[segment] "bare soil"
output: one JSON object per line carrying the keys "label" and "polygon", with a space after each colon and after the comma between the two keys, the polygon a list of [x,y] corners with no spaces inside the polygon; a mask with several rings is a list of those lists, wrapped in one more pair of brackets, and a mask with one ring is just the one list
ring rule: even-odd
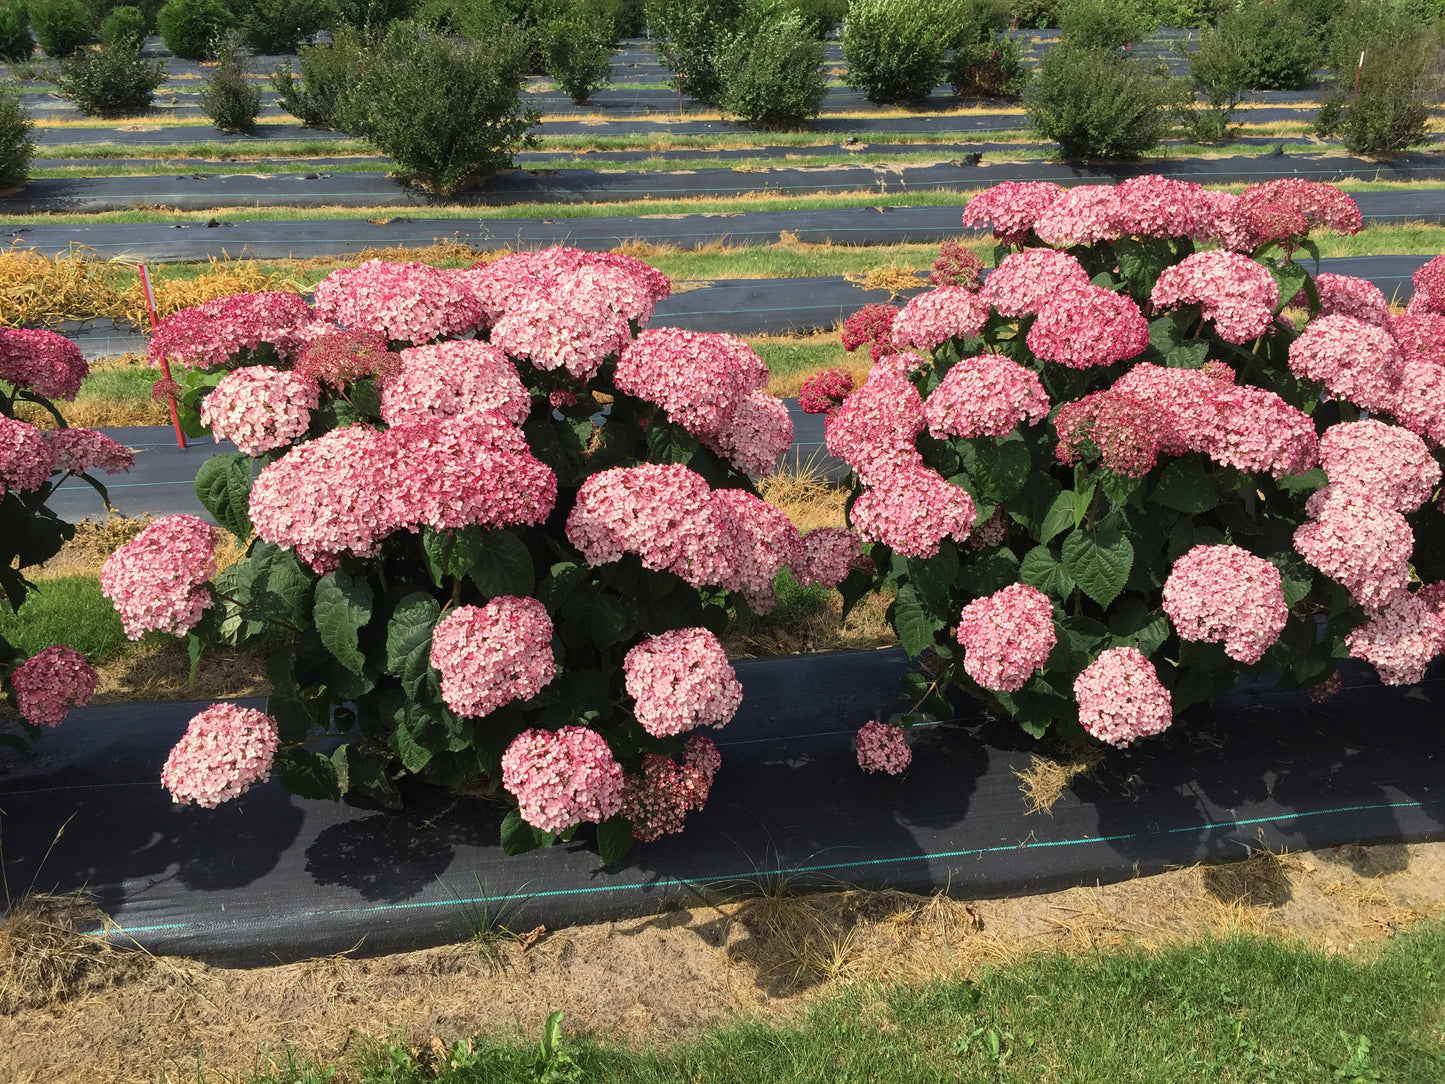
{"label": "bare soil", "polygon": [[19,908],[0,929],[0,1083],[196,1081],[198,1061],[211,1081],[236,1079],[283,1051],[342,1064],[370,1040],[395,1037],[424,1050],[478,1033],[535,1038],[550,1011],[564,1009],[568,1027],[635,1044],[667,1043],[744,1015],[789,1019],[842,983],[909,983],[970,972],[1038,951],[1088,952],[1132,945],[1151,947],[1239,931],[1292,938],[1337,954],[1361,950],[1395,935],[1400,925],[1445,912],[1445,844],[1358,846],[1282,855],[1262,850],[1233,865],[1199,866],[1117,884],[1023,898],[973,901],[850,891],[796,897],[775,894],[628,921],[566,929],[501,932],[476,942],[378,958],[337,957],[255,970],[227,970],[58,936],[74,907]]}

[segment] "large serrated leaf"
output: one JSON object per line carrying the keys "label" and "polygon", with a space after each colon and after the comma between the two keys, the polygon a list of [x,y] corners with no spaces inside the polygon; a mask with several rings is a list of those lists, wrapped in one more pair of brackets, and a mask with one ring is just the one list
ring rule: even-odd
{"label": "large serrated leaf", "polygon": [[252,527],[249,517],[249,503],[254,464],[252,459],[243,452],[211,456],[200,468],[195,479],[195,491],[200,502],[221,527],[229,531],[243,541],[251,535]]}
{"label": "large serrated leaf", "polygon": [[933,644],[935,632],[944,627],[944,622],[931,618],[912,583],[906,583],[899,588],[893,607],[894,626],[901,644],[909,656],[916,658]]}
{"label": "large serrated leaf", "polygon": [[1055,497],[1043,519],[1039,533],[1039,541],[1046,544],[1066,530],[1078,525],[1075,517],[1076,495],[1073,490],[1063,490]]}
{"label": "large serrated leaf", "polygon": [[430,527],[423,528],[421,535],[421,547],[433,583],[440,587],[448,577],[459,577],[468,573],[474,566],[484,547],[484,537],[481,529],[475,525],[469,525],[457,530],[436,530]]}
{"label": "large serrated leaf", "polygon": [[952,590],[957,579],[960,566],[957,550],[949,540],[945,539],[940,544],[939,552],[933,558],[911,558],[907,560],[908,574],[920,602],[931,619],[943,623],[954,617],[956,608],[952,601]]}
{"label": "large serrated leaf", "polygon": [[319,579],[314,589],[313,620],[322,642],[341,664],[353,673],[360,674],[365,666],[365,657],[359,646],[359,633],[371,620],[374,602],[373,592],[368,582],[353,577],[341,570],[337,570]]}
{"label": "large serrated leaf", "polygon": [[1075,587],[1073,579],[1050,547],[1040,545],[1026,553],[1020,563],[1019,580],[1059,599],[1066,599]]}
{"label": "large serrated leaf", "polygon": [[522,597],[532,594],[535,582],[535,572],[532,558],[525,543],[513,532],[503,529],[488,531],[482,538],[480,549],[467,574],[481,592],[490,597],[505,595]]}
{"label": "large serrated leaf", "polygon": [[1162,612],[1150,611],[1144,601],[1138,598],[1131,597],[1121,602],[1109,618],[1108,627],[1114,638],[1113,646],[1133,646],[1146,656],[1150,656],[1168,639],[1171,629],[1167,618]]}
{"label": "large serrated leaf", "polygon": [[541,847],[551,846],[556,838],[554,834],[538,829],[524,821],[516,808],[507,813],[502,822],[500,832],[500,842],[505,855],[515,855]]}
{"label": "large serrated leaf", "polygon": [[1315,570],[1296,554],[1291,552],[1280,552],[1269,555],[1266,559],[1280,570],[1282,591],[1287,606],[1292,607],[1307,597],[1313,587]]}
{"label": "large serrated leaf", "polygon": [[1169,462],[1161,473],[1157,484],[1149,496],[1149,500],[1168,508],[1191,515],[1203,513],[1218,505],[1218,495],[1215,485],[1206,474],[1198,457],[1187,456]]}
{"label": "large serrated leaf", "polygon": [[294,746],[281,749],[275,754],[274,765],[282,785],[290,792],[302,798],[317,800],[325,799],[336,800],[341,797],[342,789],[335,764],[329,757]]}
{"label": "large serrated leaf", "polygon": [[430,668],[429,656],[433,631],[440,613],[440,604],[431,595],[415,592],[406,596],[398,603],[387,626],[387,672],[399,677],[408,696],[418,698]]}
{"label": "large serrated leaf", "polygon": [[977,461],[973,476],[979,488],[979,495],[995,503],[1009,500],[1021,491],[1031,472],[1031,460],[1027,446],[1022,440],[1007,440],[996,442],[978,442]]}
{"label": "large serrated leaf", "polygon": [[1081,528],[1071,532],[1062,545],[1062,563],[1079,588],[1099,605],[1107,607],[1123,590],[1133,564],[1134,552],[1130,541],[1117,529],[1102,528],[1096,533]]}
{"label": "large serrated leaf", "polygon": [[597,828],[597,840],[600,859],[603,865],[611,865],[621,860],[632,846],[634,838],[632,821],[621,815],[617,815],[600,823]]}

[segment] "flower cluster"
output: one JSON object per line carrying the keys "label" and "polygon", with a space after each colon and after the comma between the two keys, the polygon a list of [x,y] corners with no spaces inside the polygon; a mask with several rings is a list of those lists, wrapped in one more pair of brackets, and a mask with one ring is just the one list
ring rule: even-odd
{"label": "flower cluster", "polygon": [[1034,232],[1043,242],[1065,248],[1115,239],[1122,234],[1122,201],[1119,189],[1111,185],[1081,185],[1069,189],[1037,217],[1034,223]]}
{"label": "flower cluster", "polygon": [[1088,274],[1078,260],[1067,253],[1045,248],[1034,248],[1006,256],[985,280],[983,295],[1002,316],[1011,317],[1037,313],[1059,294],[1069,290],[1084,291],[1091,287]]}
{"label": "flower cluster", "polygon": [[1445,256],[1436,256],[1418,269],[1412,276],[1412,284],[1415,291],[1410,303],[1408,311],[1412,313],[1429,312],[1445,315]]}
{"label": "flower cluster", "polygon": [[573,248],[555,247],[536,252],[511,253],[491,262],[480,262],[458,275],[472,290],[483,310],[487,323],[493,324],[511,307],[529,295],[546,292],[560,280],[586,269],[595,280],[606,285],[609,295],[608,305],[626,319],[643,325],[651,318],[655,303],[670,296],[671,284],[666,276],[636,258],[608,252],[589,252]]}
{"label": "flower cluster", "polygon": [[905,556],[926,558],[936,554],[943,539],[949,537],[961,542],[968,538],[977,517],[977,508],[971,495],[965,488],[950,483],[935,471],[922,465],[897,468],[866,488],[851,509],[852,522],[860,537],[867,541],[878,541]]}
{"label": "flower cluster", "polygon": [[555,732],[529,728],[512,741],[502,757],[502,779],[505,789],[517,799],[522,820],[541,830],[558,833],[584,821],[599,823],[617,814],[623,806],[624,774],[602,734],[582,726],[565,726]]}
{"label": "flower cluster", "polygon": [[464,335],[475,330],[483,320],[482,307],[465,281],[447,272],[419,263],[395,263],[372,259],[355,268],[340,268],[327,275],[316,287],[314,303],[317,317],[351,330],[370,330],[383,334],[389,340],[421,345],[443,337]]}
{"label": "flower cluster", "polygon": [[[1365,279],[1328,273],[1322,273],[1314,278],[1321,308],[1321,315],[1342,315],[1382,327],[1389,326],[1391,321],[1387,301],[1379,287]],[[1301,304],[1301,299],[1297,298],[1295,304]]]}
{"label": "flower cluster", "polygon": [[216,441],[230,440],[243,452],[254,457],[290,444],[307,432],[312,412],[319,405],[320,389],[314,381],[294,373],[263,365],[242,367],[226,375],[200,405],[201,422],[210,428]]}
{"label": "flower cluster", "polygon": [[126,472],[134,465],[134,454],[126,447],[107,435],[94,430],[79,428],[66,428],[42,431],[42,437],[49,445],[53,454],[53,470],[65,473],[80,474],[97,468],[111,474]]}
{"label": "flower cluster", "polygon": [[1049,182],[1002,182],[968,200],[961,222],[966,227],[979,228],[992,223],[994,237],[1003,244],[1019,244],[1027,240],[1033,232],[1035,223],[1064,193],[1062,186]]}
{"label": "flower cluster", "polygon": [[634,839],[645,842],[655,841],[664,835],[681,832],[687,813],[704,808],[714,776],[722,761],[714,743],[703,735],[695,735],[684,745],[682,764],[660,754],[648,754],[643,757],[641,773],[626,775],[621,813],[630,820]]}
{"label": "flower cluster", "polygon": [[529,361],[535,368],[546,371],[565,370],[573,379],[586,382],[594,376],[608,357],[618,354],[632,337],[628,318],[613,307],[607,274],[585,267],[571,274],[554,279],[515,299],[491,328],[490,341],[514,358]]}
{"label": "flower cluster", "polygon": [[939,256],[933,262],[929,277],[930,284],[934,286],[957,286],[976,291],[980,286],[983,268],[982,259],[957,241],[947,240],[941,244]]}
{"label": "flower cluster", "polygon": [[1247,665],[1257,663],[1283,630],[1289,614],[1283,591],[1281,572],[1272,564],[1235,545],[1197,545],[1176,560],[1163,587],[1163,607],[1183,640],[1223,643],[1227,656]]}
{"label": "flower cluster", "polygon": [[192,718],[183,737],[172,749],[161,771],[161,781],[177,804],[194,803],[205,808],[213,808],[246,792],[252,785],[266,781],[269,777],[279,740],[275,720],[261,712],[228,703],[217,703]]}
{"label": "flower cluster", "polygon": [[1351,656],[1365,660],[1374,666],[1384,685],[1412,684],[1422,680],[1429,662],[1445,649],[1445,620],[1436,591],[1427,588],[1415,594],[1402,590],[1393,593],[1385,607],[1346,637],[1345,644]]}
{"label": "flower cluster", "polygon": [[912,751],[907,742],[904,729],[899,726],[872,720],[865,724],[856,735],[857,760],[861,769],[873,773],[882,772],[893,775],[900,775],[911,765]]}
{"label": "flower cluster", "polygon": [[1193,254],[1161,272],[1149,298],[1154,305],[1165,309],[1185,304],[1201,304],[1203,318],[1213,322],[1216,333],[1225,341],[1238,344],[1256,339],[1269,329],[1279,298],[1278,286],[1266,268],[1247,257],[1234,252],[1213,250]]}
{"label": "flower cluster", "polygon": [[842,405],[828,413],[825,424],[825,438],[828,451],[848,464],[865,484],[871,485],[898,469],[923,465],[915,441],[926,425],[922,398],[906,376],[883,367],[876,366],[862,387],[849,395]]}
{"label": "flower cluster", "polygon": [[984,297],[962,286],[942,286],[919,295],[908,302],[893,321],[891,331],[893,346],[897,349],[914,348],[928,351],[952,338],[975,336],[982,330],[989,316],[989,303]]}
{"label": "flower cluster", "polygon": [[531,399],[512,362],[497,347],[477,340],[456,340],[401,350],[399,365],[380,381],[380,412],[385,423],[395,426],[434,417],[445,417],[490,409],[515,425],[521,425],[531,412]]}
{"label": "flower cluster", "polygon": [[213,600],[204,585],[216,572],[215,548],[218,537],[217,529],[194,515],[180,514],[159,519],[140,532],[135,539],[116,550],[103,564],[100,579],[102,591],[118,612],[128,639],[137,640],[144,632],[154,630],[181,636],[194,627]]}
{"label": "flower cluster", "polygon": [[825,527],[812,530],[802,537],[801,548],[794,572],[801,586],[821,585],[835,588],[855,569],[871,571],[872,565],[863,554],[858,536],[846,528]]}
{"label": "flower cluster", "polygon": [[1397,592],[1409,584],[1409,561],[1414,545],[1414,535],[1404,516],[1359,492],[1327,486],[1310,497],[1305,510],[1311,518],[1296,529],[1293,538],[1294,547],[1310,564],[1348,589],[1353,600],[1371,613],[1380,611]]}
{"label": "flower cluster", "polygon": [[1135,740],[1163,732],[1172,723],[1172,701],[1170,693],[1160,682],[1153,664],[1137,648],[1125,646],[1108,649],[1078,675],[1074,685],[1080,723],[1089,734],[1115,747],[1125,748]]}
{"label": "flower cluster", "polygon": [[1400,392],[1398,371],[1403,360],[1398,344],[1387,329],[1344,315],[1331,315],[1318,318],[1310,323],[1289,348],[1289,367],[1297,376],[1322,383],[1330,393],[1369,409],[1390,411],[1398,399]]}
{"label": "flower cluster", "polygon": [[1022,365],[997,355],[985,355],[961,360],[952,367],[924,403],[923,415],[930,433],[939,439],[1005,436],[1021,423],[1035,424],[1047,417],[1050,407],[1049,400],[1037,375]]}
{"label": "flower cluster", "polygon": [[555,677],[555,659],[552,648],[553,627],[544,605],[536,599],[501,595],[480,607],[469,605],[456,607],[434,627],[429,662],[439,672],[442,698],[458,715],[481,717],[512,701],[530,699]]}
{"label": "flower cluster", "polygon": [[69,400],[74,399],[90,369],[79,348],[66,337],[44,329],[0,329],[0,380],[47,398]]}
{"label": "flower cluster", "polygon": [[626,692],[634,700],[634,713],[644,729],[654,737],[669,737],[703,726],[721,727],[731,720],[741,703],[742,689],[718,639],[705,628],[680,629],[645,639],[628,651],[623,664]]}
{"label": "flower cluster", "polygon": [[1012,692],[1022,688],[1032,674],[1044,665],[1057,642],[1051,602],[1043,592],[1027,584],[1015,583],[989,596],[973,600],[963,607],[956,637],[965,650],[964,669],[982,687],[996,691]]}
{"label": "flower cluster", "polygon": [[1441,480],[1441,468],[1422,439],[1409,430],[1372,419],[1331,426],[1319,440],[1320,460],[1331,487],[1340,491],[1352,491],[1384,507],[1400,513],[1411,513],[1428,501]]}
{"label": "flower cluster", "polygon": [[370,376],[383,379],[399,365],[399,356],[388,349],[386,340],[381,332],[365,328],[344,330],[328,329],[317,332],[298,353],[292,370],[297,378],[306,379],[338,389],[356,380]]}
{"label": "flower cluster", "polygon": [[1205,191],[1200,184],[1151,175],[1144,175],[1126,180],[1117,186],[1118,202],[1117,223],[1120,234],[1144,237],[1201,239],[1209,235],[1214,225],[1214,216]]}
{"label": "flower cluster", "polygon": [[825,414],[836,407],[854,390],[855,384],[852,373],[847,369],[835,368],[814,374],[805,380],[799,393],[799,405],[803,412],[813,414],[821,413]]}
{"label": "flower cluster", "polygon": [[150,338],[146,357],[153,367],[159,367],[162,357],[203,370],[219,369],[235,359],[242,350],[254,350],[263,343],[272,344],[280,360],[288,360],[307,342],[306,334],[314,319],[310,308],[302,298],[292,292],[268,291],[219,298],[179,311],[161,320]]}
{"label": "flower cluster", "polygon": [[88,704],[98,685],[98,675],[81,654],[70,647],[56,645],[44,649],[25,661],[11,676],[19,712],[30,724],[56,726],[63,722],[70,707]]}
{"label": "flower cluster", "polygon": [[1147,348],[1150,341],[1148,322],[1135,302],[1127,296],[1105,288],[1092,287],[1063,290],[1040,308],[1037,319],[1029,330],[1026,340],[1030,350],[1041,360],[1057,362],[1072,368],[1084,368],[1107,365],[1134,357]]}
{"label": "flower cluster", "polygon": [[41,431],[27,423],[0,415],[0,496],[8,489],[23,492],[37,489],[45,483],[55,464],[55,449],[43,436]]}
{"label": "flower cluster", "polygon": [[846,351],[851,352],[866,344],[870,347],[870,358],[875,362],[895,352],[893,344],[893,325],[900,310],[893,306],[871,303],[846,318],[841,333],[841,342]]}

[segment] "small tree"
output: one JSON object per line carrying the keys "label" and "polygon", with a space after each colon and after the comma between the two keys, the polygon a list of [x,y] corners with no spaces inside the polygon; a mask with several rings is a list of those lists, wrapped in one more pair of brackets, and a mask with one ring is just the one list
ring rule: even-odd
{"label": "small tree", "polygon": [[23,0],[4,0],[0,5],[0,59],[8,61],[24,61],[29,59],[33,52],[34,44],[30,35],[29,19]]}
{"label": "small tree", "polygon": [[199,61],[209,55],[213,43],[235,23],[231,11],[219,0],[169,0],[160,10],[157,17],[158,29],[167,49],[178,57]]}
{"label": "small tree", "polygon": [[247,80],[238,54],[241,46],[240,35],[233,31],[217,42],[213,48],[218,60],[217,67],[203,85],[201,93],[201,111],[222,131],[251,132],[255,127],[256,119],[261,109],[261,91]]}
{"label": "small tree", "polygon": [[716,105],[721,102],[722,82],[716,66],[718,49],[734,32],[744,8],[743,0],[647,0],[646,9],[648,25],[656,36],[658,54],[663,63],[679,80],[682,91],[701,102]]}
{"label": "small tree", "polygon": [[1438,36],[1429,28],[1403,13],[1383,13],[1374,35],[1357,40],[1364,53],[1364,63],[1358,70],[1358,92],[1353,91],[1358,55],[1341,65],[1337,56],[1333,58],[1332,87],[1317,117],[1316,128],[1320,135],[1338,135],[1353,154],[1390,155],[1428,142],[1432,106],[1439,103],[1445,90],[1445,61]]}
{"label": "small tree", "polygon": [[1132,0],[1068,0],[1062,10],[1060,20],[1060,44],[1076,48],[1114,50],[1139,40],[1147,33],[1149,23],[1142,9]]}
{"label": "small tree", "polygon": [[81,0],[26,0],[30,23],[42,48],[48,56],[58,59],[68,57],[92,38],[92,22],[89,10]]}
{"label": "small tree", "polygon": [[0,190],[7,190],[24,184],[28,178],[30,159],[36,144],[32,132],[34,124],[22,107],[19,92],[11,86],[0,87]]}
{"label": "small tree", "polygon": [[1010,26],[1011,16],[1006,4],[1000,0],[968,0],[962,7],[952,53],[947,66],[947,79],[957,95],[976,97],[1016,97],[1027,83],[1028,74],[1023,65],[1021,49],[1015,39],[999,33]]}
{"label": "small tree", "polygon": [[271,54],[289,53],[295,51],[299,42],[313,34],[323,25],[323,15],[320,4],[313,0],[248,0],[231,4],[247,46],[256,53]]}
{"label": "small tree", "polygon": [[843,54],[849,68],[843,82],[862,89],[867,99],[880,105],[926,98],[947,74],[946,51],[956,37],[960,23],[959,5],[948,0],[852,0],[843,27]]}
{"label": "small tree", "polygon": [[746,21],[723,50],[719,64],[723,80],[722,109],[753,124],[771,128],[796,128],[819,114],[827,91],[822,69],[823,53],[821,44],[811,36],[799,12],[772,5]]}
{"label": "small tree", "polygon": [[129,48],[139,51],[146,37],[147,22],[144,12],[138,7],[123,5],[114,8],[108,13],[101,25],[102,43],[108,46]]}
{"label": "small tree", "polygon": [[301,47],[299,51],[300,77],[299,83],[288,58],[272,75],[271,84],[278,94],[281,107],[308,127],[325,129],[348,130],[354,123],[351,107],[354,90],[362,75],[362,35],[352,27],[340,27],[332,33],[332,43]]}
{"label": "small tree", "polygon": [[[1201,31],[1197,48],[1191,53],[1182,42],[1179,49],[1188,55],[1190,63],[1190,79],[1194,93],[1192,98],[1180,100],[1176,115],[1183,126],[1197,142],[1208,143],[1220,142],[1227,138],[1232,117],[1241,103],[1250,78],[1251,58],[1223,25]],[[1201,97],[1204,103],[1202,108],[1195,103]]]}
{"label": "small tree", "polygon": [[580,104],[588,100],[592,93],[611,82],[613,27],[610,20],[591,11],[579,3],[574,3],[561,13],[542,24],[539,33],[545,71],[575,103]]}
{"label": "small tree", "polygon": [[1170,109],[1180,98],[1177,86],[1156,77],[1142,64],[1111,52],[1060,46],[1044,56],[1037,80],[1025,91],[1024,104],[1032,129],[1043,138],[1058,142],[1066,159],[1138,158],[1155,146],[1167,130]]}
{"label": "small tree", "polygon": [[128,46],[103,45],[97,48],[83,50],[62,61],[60,74],[56,77],[56,86],[60,94],[73,100],[82,111],[88,114],[104,116],[138,112],[148,109],[154,92],[166,79],[163,61],[152,62],[141,59],[138,49]]}

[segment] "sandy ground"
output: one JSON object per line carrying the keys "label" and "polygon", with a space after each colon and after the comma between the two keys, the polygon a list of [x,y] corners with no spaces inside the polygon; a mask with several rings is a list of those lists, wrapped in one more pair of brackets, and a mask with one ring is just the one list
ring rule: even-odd
{"label": "sandy ground", "polygon": [[1332,953],[1357,951],[1394,935],[1399,926],[1445,911],[1445,844],[1356,847],[1279,855],[1262,851],[1231,865],[1189,868],[1113,885],[1022,898],[969,901],[888,893],[774,894],[597,926],[498,933],[488,940],[366,960],[341,957],[255,970],[225,970],[188,960],[113,950],[57,932],[76,916],[63,904],[17,912],[0,929],[0,1084],[54,1084],[65,1081],[195,1081],[199,1057],[209,1082],[245,1077],[269,1051],[287,1050],[328,1061],[344,1058],[368,1037],[398,1036],[423,1050],[480,1032],[535,1037],[549,1012],[564,1009],[568,1028],[637,1043],[666,1042],[741,1015],[788,1018],[842,983],[902,983],[973,971],[1037,950],[1085,951],[1134,944],[1152,946],[1238,930],[1296,938]]}

